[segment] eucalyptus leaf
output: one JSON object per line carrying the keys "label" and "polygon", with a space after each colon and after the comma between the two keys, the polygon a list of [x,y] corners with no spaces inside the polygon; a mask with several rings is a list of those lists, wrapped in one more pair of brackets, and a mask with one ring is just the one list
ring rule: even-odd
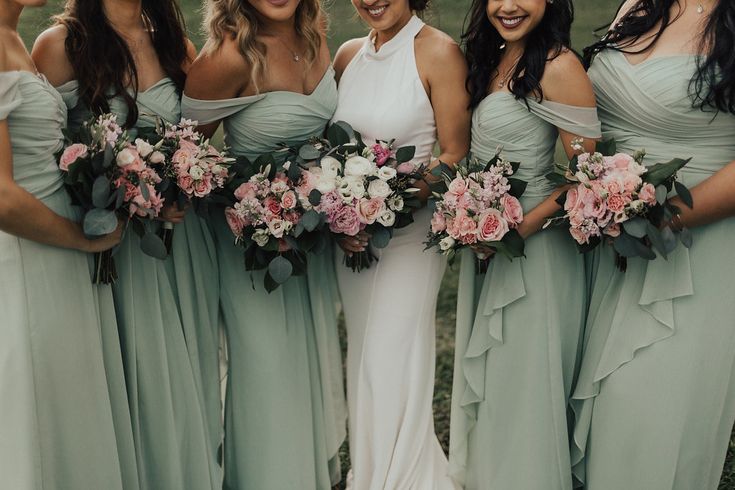
{"label": "eucalyptus leaf", "polygon": [[661,228],[661,236],[664,241],[665,249],[667,254],[671,253],[675,249],[677,245],[677,237],[669,226]]}
{"label": "eucalyptus leaf", "polygon": [[303,225],[306,230],[310,232],[315,230],[319,225],[321,220],[319,213],[313,210],[308,210],[310,211],[305,212],[300,221]]}
{"label": "eucalyptus leaf", "polygon": [[309,201],[312,206],[317,206],[321,203],[322,194],[319,190],[315,189],[310,192],[310,193],[308,197]]}
{"label": "eucalyptus leaf", "polygon": [[657,203],[662,205],[666,202],[668,194],[668,192],[665,186],[664,185],[660,185],[655,188],[655,194]]}
{"label": "eucalyptus leaf", "polygon": [[693,199],[691,194],[689,190],[685,185],[678,181],[675,181],[674,184],[676,191],[678,195],[684,203],[687,206],[691,209],[693,209]]}
{"label": "eucalyptus leaf", "polygon": [[654,249],[658,251],[664,259],[667,259],[669,251],[667,248],[666,242],[663,237],[661,231],[649,222],[646,223],[647,226],[647,235]]}
{"label": "eucalyptus leaf", "polygon": [[320,158],[321,153],[313,144],[307,144],[302,146],[299,150],[299,156],[307,161],[311,161]]}
{"label": "eucalyptus leaf", "polygon": [[388,229],[380,227],[372,235],[370,242],[374,247],[381,249],[387,247],[391,239],[391,235]]}
{"label": "eucalyptus leaf", "polygon": [[646,182],[650,183],[656,187],[670,180],[675,175],[677,171],[684,167],[691,159],[682,159],[676,158],[666,163],[658,163],[648,168],[648,170],[643,177]]}
{"label": "eucalyptus leaf", "polygon": [[110,181],[105,175],[101,175],[94,180],[92,191],[92,201],[95,207],[100,208],[105,208],[108,204],[110,196]]}
{"label": "eucalyptus leaf", "polygon": [[680,240],[684,247],[689,248],[692,246],[693,242],[693,237],[691,231],[687,228],[683,228],[680,232],[679,236]]}
{"label": "eucalyptus leaf", "polygon": [[105,147],[102,165],[106,170],[111,167],[114,161],[114,152],[112,146],[108,143]]}
{"label": "eucalyptus leaf", "polygon": [[83,224],[84,233],[89,236],[100,236],[112,233],[116,229],[118,224],[117,217],[114,211],[110,211],[105,209],[95,208],[86,213],[84,217]]}
{"label": "eucalyptus leaf", "polygon": [[139,183],[139,188],[142,196],[145,201],[149,201],[150,199],[150,193],[147,185],[143,182]]}
{"label": "eucalyptus leaf", "polygon": [[622,226],[625,231],[630,235],[637,238],[642,238],[646,236],[647,232],[647,221],[642,218],[634,218],[634,219],[624,222]]}
{"label": "eucalyptus leaf", "polygon": [[293,267],[290,261],[284,257],[279,255],[272,260],[271,261],[268,267],[268,273],[276,283],[283,284],[290,278],[293,272]]}
{"label": "eucalyptus leaf", "polygon": [[514,197],[519,198],[522,196],[526,189],[528,184],[524,181],[519,179],[513,178],[507,178],[510,186],[509,194]]}
{"label": "eucalyptus leaf", "polygon": [[167,258],[168,254],[166,247],[162,239],[155,233],[151,231],[147,231],[142,237],[140,243],[141,250],[146,254],[157,259],[164,260]]}

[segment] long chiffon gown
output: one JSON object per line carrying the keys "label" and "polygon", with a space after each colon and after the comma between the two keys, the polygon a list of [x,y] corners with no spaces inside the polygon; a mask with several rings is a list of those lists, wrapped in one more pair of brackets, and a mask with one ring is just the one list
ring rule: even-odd
{"label": "long chiffon gown", "polygon": [[[451,475],[467,489],[569,490],[572,486],[567,411],[585,318],[585,299],[584,260],[563,228],[549,228],[527,239],[524,258],[510,260],[502,256],[494,257],[485,275],[476,275],[476,259],[471,251],[462,257],[458,295],[457,325],[450,442]],[[529,183],[520,203],[526,213],[545,200],[555,187],[544,176],[553,171],[554,154],[559,128],[585,138],[600,138],[600,127],[595,108],[574,107],[549,101],[519,100],[509,92],[496,92],[485,98],[475,110],[472,123],[472,154],[484,161],[489,161],[500,147],[508,160],[522,163],[515,177]]]}
{"label": "long chiffon gown", "polygon": [[[83,490],[136,488],[135,466],[123,468],[127,458],[117,449],[125,450],[124,437],[132,438],[132,432],[123,433],[127,406],[119,351],[107,359],[106,337],[101,326],[88,267],[88,255],[81,252],[53,247],[0,232],[0,487],[14,490],[67,489]],[[1,72],[0,77],[0,120],[6,120],[9,128],[15,181],[56,213],[73,220],[80,218],[64,188],[54,155],[63,147],[62,129],[66,124],[66,108],[58,93],[44,79],[29,72]]]}
{"label": "long chiffon gown", "polygon": [[[220,301],[227,338],[229,364],[225,408],[225,488],[229,490],[284,489],[327,490],[340,479],[338,450],[345,438],[346,411],[342,384],[341,363],[337,332],[335,278],[331,262],[323,257],[309,257],[309,275],[293,278],[269,295],[263,288],[263,272],[251,273],[244,269],[243,249],[234,243],[234,238],[220,210],[214,219],[215,237],[220,269]],[[323,132],[335,109],[337,96],[333,70],[331,66],[311,95],[281,91],[223,100],[199,100],[183,96],[183,116],[203,124],[223,120],[226,144],[232,154],[253,158],[276,149],[280,143],[297,144]]]}
{"label": "long chiffon gown", "polygon": [[[455,488],[447,473],[447,460],[435,435],[432,411],[435,363],[435,308],[446,261],[438,253],[422,251],[432,212],[426,207],[415,213],[415,223],[396,232],[388,247],[378,252],[379,260],[369,269],[354,273],[342,264],[343,252],[337,253],[336,264],[348,335],[347,377],[352,474],[347,486],[357,490],[426,490]],[[417,71],[414,53],[414,39],[425,25],[418,17],[414,17],[399,33],[377,51],[368,37],[340,79],[338,108],[333,120],[349,122],[367,141],[396,139],[395,146],[416,145],[416,163],[429,163],[436,140],[436,128],[433,109]]]}
{"label": "long chiffon gown", "polygon": [[[678,248],[665,260],[660,257],[651,262],[631,258],[625,273],[616,270],[612,253],[608,248],[595,254],[592,294],[582,368],[574,395],[574,407],[579,417],[574,436],[574,472],[588,490],[680,490],[717,488],[735,416],[735,302],[731,301],[735,283],[735,263],[731,259],[731,244],[735,231],[735,220],[729,218],[693,229],[692,249]],[[690,55],[655,57],[633,66],[622,53],[607,50],[597,56],[590,69],[605,137],[615,137],[620,151],[647,150],[646,165],[669,160],[674,157],[694,158],[680,173],[680,180],[691,188],[735,159],[735,115],[693,108],[688,85],[696,69],[696,57]]]}
{"label": "long chiffon gown", "polygon": [[[217,338],[217,306],[218,286],[216,261],[211,234],[205,222],[190,211],[183,224],[175,226],[172,255],[164,261],[147,256],[140,250],[140,239],[132,230],[128,230],[115,258],[119,279],[113,286],[114,304],[121,341],[141,490],[157,490],[163,488],[200,490],[221,487],[221,470],[216,460],[218,446],[220,413],[219,402],[205,404],[204,390],[219,389]],[[137,95],[139,119],[129,133],[134,138],[137,128],[155,125],[158,118],[173,124],[180,120],[180,96],[172,80],[165,78]],[[92,116],[90,111],[79,98],[78,82],[72,81],[58,87],[69,109],[69,127],[77,127]],[[123,124],[128,109],[120,97],[109,99],[111,113],[118,114],[118,122]],[[102,297],[101,311],[111,308]]]}

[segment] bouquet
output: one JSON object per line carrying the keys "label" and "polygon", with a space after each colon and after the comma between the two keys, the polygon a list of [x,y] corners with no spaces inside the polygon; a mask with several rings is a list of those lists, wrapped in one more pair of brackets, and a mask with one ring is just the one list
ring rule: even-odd
{"label": "bouquet", "polygon": [[[90,237],[101,236],[113,232],[118,225],[118,219],[129,219],[134,229],[141,237],[141,247],[144,252],[155,257],[165,257],[165,248],[157,235],[151,230],[150,220],[157,217],[162,209],[164,200],[155,187],[162,181],[154,167],[160,163],[157,153],[143,151],[140,142],[130,143],[126,132],[117,124],[115,115],[105,114],[85,123],[75,135],[67,135],[68,144],[59,157],[59,166],[64,175],[64,182],[71,195],[73,203],[84,210],[83,227],[84,233]],[[109,284],[117,279],[112,250],[95,254],[94,284]]]}
{"label": "bouquet", "polygon": [[[454,169],[443,163],[431,172],[442,179],[431,186],[436,203],[426,246],[427,250],[435,247],[453,263],[459,250],[469,246],[486,248],[511,258],[524,256],[524,240],[516,230],[525,217],[519,200],[526,188],[526,182],[512,177],[520,164],[507,161],[498,153],[487,163],[471,157],[459,163]],[[487,260],[487,256],[480,259]]]}
{"label": "bouquet", "polygon": [[[558,201],[563,208],[559,215],[547,221],[546,226],[553,224],[562,224],[567,226],[580,251],[587,252],[605,241],[614,247],[618,267],[624,271],[629,257],[639,257],[649,260],[655,259],[657,250],[664,258],[675,249],[679,240],[686,247],[691,246],[691,234],[686,228],[676,229],[670,223],[679,210],[668,202],[668,194],[674,189],[687,206],[692,207],[692,197],[686,186],[676,180],[676,173],[690,161],[676,158],[667,163],[659,163],[647,168],[642,163],[645,153],[641,151],[631,155],[617,152],[614,140],[597,144],[597,153],[583,153],[572,158],[568,165],[557,165],[555,172],[546,177],[561,185],[572,184],[571,189],[561,195]],[[573,149],[582,150],[581,141],[574,140]]]}
{"label": "bouquet", "polygon": [[235,237],[235,243],[244,248],[245,270],[265,270],[264,285],[268,292],[272,292],[294,275],[303,275],[306,271],[306,253],[322,251],[326,244],[326,238],[320,231],[325,222],[325,216],[316,210],[309,200],[303,176],[297,164],[289,162],[281,166],[277,165],[273,154],[266,154],[253,162],[240,158],[235,167],[235,178],[230,185],[233,190],[234,204],[224,209],[226,220]]}
{"label": "bouquet", "polygon": [[416,153],[413,146],[394,148],[394,141],[378,141],[370,146],[363,142],[361,135],[344,122],[337,122],[327,130],[327,140],[314,142],[300,149],[300,159],[312,162],[302,171],[301,194],[309,196],[309,202],[316,211],[323,214],[329,233],[336,239],[356,236],[363,230],[370,236],[368,250],[345,257],[345,265],[357,272],[369,267],[377,258],[373,249],[385,248],[389,243],[395,230],[407,226],[413,222],[413,211],[421,207],[414,184],[416,180],[423,179],[424,167],[410,163]]}
{"label": "bouquet", "polygon": [[[196,121],[183,119],[176,126],[160,121],[157,127],[140,133],[141,138],[136,140],[136,144],[142,156],[146,157],[150,154],[157,164],[156,168],[161,178],[158,188],[167,203],[175,203],[181,209],[190,204],[198,214],[207,217],[210,204],[228,204],[217,192],[225,186],[229,177],[229,168],[234,159],[227,157],[215,149],[203,135],[195,131]],[[173,223],[163,222],[161,237],[170,253],[173,234]]]}

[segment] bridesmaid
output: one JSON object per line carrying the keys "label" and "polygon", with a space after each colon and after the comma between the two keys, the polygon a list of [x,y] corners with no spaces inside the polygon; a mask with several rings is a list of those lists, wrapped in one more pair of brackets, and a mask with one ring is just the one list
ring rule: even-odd
{"label": "bridesmaid", "polygon": [[522,162],[515,177],[529,183],[521,201],[525,215],[518,231],[526,239],[525,258],[511,260],[499,255],[493,258],[485,274],[476,276],[476,259],[471,252],[463,257],[458,298],[456,356],[451,418],[450,469],[456,480],[469,489],[500,488],[563,490],[572,488],[567,409],[585,314],[585,289],[584,260],[562,228],[541,230],[546,218],[559,209],[556,199],[560,193],[544,176],[553,171],[555,146],[559,135],[568,156],[572,157],[571,140],[583,136],[587,150],[593,150],[600,131],[592,86],[578,57],[569,49],[573,9],[571,0],[474,0],[464,37],[470,72],[467,83],[472,95],[472,154],[485,162],[501,147],[507,160]]}
{"label": "bridesmaid", "polygon": [[735,416],[735,305],[730,294],[735,286],[735,265],[730,258],[735,226],[732,188],[735,181],[735,71],[733,67],[735,3],[725,0],[658,0],[626,2],[606,37],[586,50],[586,58],[592,62],[589,72],[596,91],[604,136],[615,138],[621,151],[631,152],[645,147],[649,166],[676,156],[693,158],[680,173],[680,180],[692,189],[694,209],[690,210],[675,198],[683,213],[673,222],[691,227],[694,241],[690,250],[681,246],[665,260],[630,259],[625,274],[616,270],[611,250],[602,250],[595,256],[595,275],[583,363],[573,402],[579,417],[575,432],[575,475],[590,489],[674,490],[717,489]]}
{"label": "bridesmaid", "polygon": [[[337,301],[328,285],[336,282],[321,258],[311,258],[308,277],[295,277],[270,295],[262,288],[263,273],[251,273],[244,270],[242,249],[236,245],[221,211],[215,219],[215,235],[220,263],[221,303],[229,351],[229,361],[225,415],[225,489],[327,489],[341,480],[337,452],[345,437],[345,413],[335,308]],[[253,158],[276,149],[281,142],[298,143],[323,132],[336,107],[336,86],[325,36],[326,19],[318,0],[286,0],[277,4],[268,0],[209,0],[206,22],[210,37],[190,72],[183,101],[183,116],[199,121],[205,134],[212,135],[221,122],[226,144],[233,154]]]}
{"label": "bridesmaid", "polygon": [[[432,211],[425,207],[415,213],[415,224],[396,233],[389,246],[380,252],[380,262],[358,274],[341,264],[342,254],[337,258],[338,277],[343,300],[348,336],[347,382],[350,417],[350,445],[353,473],[347,484],[356,490],[397,489],[449,489],[455,486],[447,474],[447,460],[435,436],[432,412],[435,360],[435,308],[446,261],[437,253],[422,253]],[[459,48],[449,36],[423,23],[415,14],[423,12],[428,2],[424,0],[402,0],[380,1],[352,0],[359,15],[372,29],[368,36],[346,42],[336,55],[335,66],[339,82],[339,103],[334,119],[348,122],[368,140],[396,138],[396,146],[413,145],[417,148],[415,163],[435,165],[431,153],[438,141],[441,161],[452,163],[461,160],[468,151],[470,125],[469,98],[465,89],[466,66]],[[340,242],[347,254],[364,250],[365,236]],[[422,181],[421,199],[426,200],[430,192]]]}
{"label": "bridesmaid", "polygon": [[[140,249],[138,236],[131,231],[127,233],[116,256],[119,279],[113,286],[114,302],[122,348],[141,489],[171,488],[196,490],[221,487],[221,471],[216,462],[220,414],[218,399],[205,405],[203,388],[218,390],[217,357],[217,270],[211,235],[205,223],[192,213],[186,213],[169,206],[163,214],[166,219],[177,223],[171,259],[163,261],[145,255]],[[56,25],[41,35],[34,46],[34,58],[40,69],[62,93],[69,107],[70,126],[77,127],[94,113],[113,111],[134,137],[136,128],[155,125],[158,117],[172,124],[180,120],[180,97],[188,65],[195,55],[193,46],[186,40],[181,15],[174,1],[128,0],[69,0]],[[101,310],[110,309],[101,294]],[[206,358],[212,368],[203,365]]]}
{"label": "bridesmaid", "polygon": [[66,123],[66,108],[58,93],[39,74],[16,29],[24,6],[44,6],[45,0],[0,0],[0,311],[2,315],[0,338],[0,470],[3,488],[22,489],[128,489],[120,464],[111,398],[113,386],[122,386],[123,380],[106,376],[105,365],[114,359],[104,359],[100,325],[87,266],[87,253],[108,250],[120,242],[122,228],[97,240],[86,239],[77,221],[78,217],[65,190],[55,155],[63,146],[62,130]]}

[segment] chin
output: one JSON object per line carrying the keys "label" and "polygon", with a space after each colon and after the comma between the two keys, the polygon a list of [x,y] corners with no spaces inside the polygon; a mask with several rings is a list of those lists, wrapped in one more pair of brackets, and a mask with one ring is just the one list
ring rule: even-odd
{"label": "chin", "polygon": [[[376,31],[381,31],[388,30],[396,26],[406,14],[410,12],[407,1],[392,1],[380,0],[376,2],[371,6],[363,5],[360,0],[353,0],[353,4],[362,20],[366,22],[370,28]],[[373,14],[377,11],[377,15]]]}
{"label": "chin", "polygon": [[295,17],[296,11],[302,0],[249,0],[249,2],[253,8],[257,11],[259,15],[271,21],[278,22],[286,21]]}

